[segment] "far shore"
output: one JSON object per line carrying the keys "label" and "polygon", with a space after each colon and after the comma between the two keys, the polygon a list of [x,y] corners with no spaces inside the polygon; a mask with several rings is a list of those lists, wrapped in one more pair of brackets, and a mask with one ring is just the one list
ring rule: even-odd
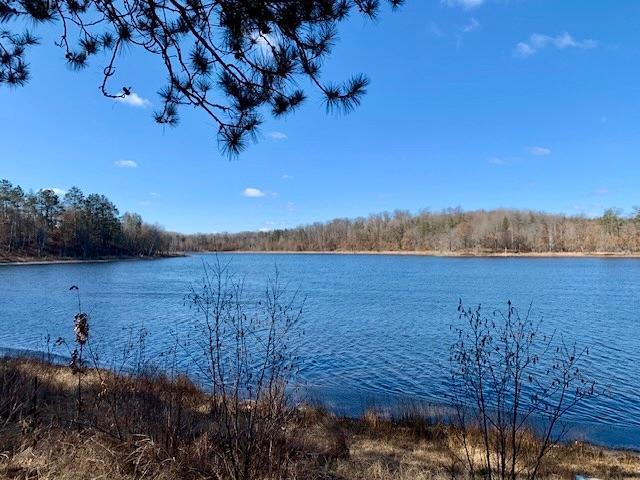
{"label": "far shore", "polygon": [[[217,253],[236,254],[289,254],[312,255],[380,255],[419,256],[465,258],[475,257],[480,258],[484,257],[497,258],[640,258],[640,253],[602,252],[503,252],[458,252],[424,251],[400,251],[396,250],[374,251],[357,250],[357,251],[344,250],[326,251],[319,251],[271,250],[231,250]],[[213,252],[196,252],[199,253],[215,253]]]}
{"label": "far shore", "polygon": [[180,257],[185,257],[185,253],[177,253],[173,254],[168,254],[149,257],[150,256],[113,256],[93,258],[43,257],[0,257],[0,266],[29,265],[81,264],[88,263],[105,263],[121,261],[153,260]]}
{"label": "far shore", "polygon": [[358,250],[354,251],[343,250],[323,251],[267,250],[230,250],[226,251],[219,251],[181,252],[150,257],[142,256],[124,256],[102,257],[92,259],[47,257],[42,258],[34,257],[0,257],[0,266],[31,265],[79,264],[90,263],[106,263],[124,261],[155,260],[171,258],[180,258],[192,255],[217,253],[247,255],[257,254],[280,255],[376,255],[403,256],[422,256],[452,258],[601,258],[624,259],[640,259],[640,253],[600,252],[509,252],[505,253],[489,252],[452,252],[430,251],[399,251],[395,250],[375,251]]}

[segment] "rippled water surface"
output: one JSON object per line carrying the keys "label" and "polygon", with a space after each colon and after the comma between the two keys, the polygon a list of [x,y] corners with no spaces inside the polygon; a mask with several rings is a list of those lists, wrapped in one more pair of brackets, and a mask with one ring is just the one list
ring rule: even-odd
{"label": "rippled water surface", "polygon": [[[571,420],[589,440],[620,446],[640,448],[640,260],[630,259],[515,258],[438,258],[414,256],[342,255],[237,254],[221,255],[245,281],[249,291],[257,291],[277,264],[282,279],[306,295],[303,342],[300,349],[304,364],[302,378],[310,390],[340,411],[355,412],[371,403],[411,399],[444,402],[447,397],[448,348],[454,338],[449,326],[458,319],[456,310],[460,297],[469,305],[481,303],[486,310],[503,307],[508,298],[525,310],[532,302],[534,318],[543,317],[545,330],[561,332],[565,337],[591,349],[589,373],[604,385],[610,385],[611,395],[599,397],[572,413]],[[183,334],[194,312],[183,305],[186,292],[202,278],[202,262],[214,260],[208,254],[182,258],[106,263],[29,266],[0,266],[0,348],[43,350],[43,335],[69,336],[76,302],[68,287],[74,284],[81,287],[83,306],[92,317],[92,336],[105,354],[122,344],[123,330],[143,325],[149,330],[148,349],[155,356],[167,351],[176,331]]]}

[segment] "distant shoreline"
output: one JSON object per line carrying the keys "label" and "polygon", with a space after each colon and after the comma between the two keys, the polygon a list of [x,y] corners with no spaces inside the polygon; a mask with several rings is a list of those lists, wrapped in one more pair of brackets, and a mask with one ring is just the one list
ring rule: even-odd
{"label": "distant shoreline", "polygon": [[256,255],[266,254],[271,255],[356,255],[397,256],[417,256],[451,258],[600,258],[623,259],[640,259],[640,253],[598,252],[537,252],[517,253],[513,252],[501,253],[493,253],[421,251],[368,251],[364,250],[352,251],[343,250],[331,251],[300,251],[284,250],[280,251],[272,250],[228,250],[224,251],[200,251],[161,255],[152,257],[125,256],[109,257],[103,257],[92,259],[66,258],[11,257],[0,258],[0,266],[23,266],[78,264],[105,263],[124,261],[155,260],[173,258],[183,258],[191,255],[219,253],[223,254]]}
{"label": "distant shoreline", "polygon": [[[503,253],[481,252],[451,252],[429,251],[398,251],[394,250],[382,251],[368,251],[364,250],[350,251],[346,250],[326,251],[322,251],[262,250],[230,250],[218,252],[228,254],[276,254],[325,255],[382,255],[415,256],[447,257],[456,258],[570,258],[640,258],[640,253],[600,252],[531,252],[521,253],[511,252]],[[216,253],[215,251],[208,251],[206,252],[193,252],[196,253]]]}
{"label": "distant shoreline", "polygon": [[54,258],[22,257],[4,257],[0,258],[0,266],[17,266],[22,265],[26,266],[33,265],[49,265],[72,264],[99,263],[108,263],[122,261],[155,260],[171,258],[185,257],[187,254],[177,253],[149,257],[131,256],[115,256],[101,257],[92,259],[72,258]]}

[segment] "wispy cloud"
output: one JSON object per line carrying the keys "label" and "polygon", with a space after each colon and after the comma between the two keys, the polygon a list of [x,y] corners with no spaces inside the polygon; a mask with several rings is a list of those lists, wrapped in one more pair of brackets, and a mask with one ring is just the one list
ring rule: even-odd
{"label": "wispy cloud", "polygon": [[495,157],[490,159],[489,159],[488,163],[492,165],[500,166],[501,165],[506,165],[507,163],[507,161],[503,159]]}
{"label": "wispy cloud", "polygon": [[114,100],[128,105],[134,107],[142,108],[146,108],[151,106],[151,102],[148,100],[139,96],[136,92],[131,92],[130,94],[123,97],[119,97]]}
{"label": "wispy cloud", "polygon": [[267,137],[275,141],[279,141],[288,139],[288,136],[284,133],[277,131],[273,131],[268,133],[267,132]]}
{"label": "wispy cloud", "polygon": [[552,153],[550,149],[548,148],[543,147],[539,146],[530,146],[532,147],[527,147],[527,151],[531,154],[537,156],[547,156],[551,154]]}
{"label": "wispy cloud", "polygon": [[119,168],[137,168],[138,166],[137,162],[132,160],[119,160],[114,162],[114,166],[118,167]]}
{"label": "wispy cloud", "polygon": [[257,198],[264,197],[265,193],[261,190],[257,188],[249,187],[243,190],[242,194],[244,197],[251,198]]}
{"label": "wispy cloud", "polygon": [[268,232],[273,231],[278,224],[277,222],[271,221],[265,221],[263,225],[259,230],[261,232]]}
{"label": "wispy cloud", "polygon": [[60,196],[64,196],[67,192],[67,190],[61,188],[55,187],[50,187],[42,189],[44,190],[48,190],[53,191],[56,195]]}
{"label": "wispy cloud", "polygon": [[266,221],[261,225],[263,226],[258,229],[261,232],[268,232],[272,231],[276,229],[282,229],[287,228],[287,222],[281,221]]}
{"label": "wispy cloud", "polygon": [[605,196],[609,194],[610,192],[608,188],[606,187],[600,187],[593,191],[592,194],[596,196]]}
{"label": "wispy cloud", "polygon": [[480,26],[480,22],[476,19],[472,17],[467,24],[462,27],[463,34],[464,33],[469,33],[479,28]]}
{"label": "wispy cloud", "polygon": [[152,205],[153,204],[150,200],[139,201],[138,205],[142,207],[147,207]]}
{"label": "wispy cloud", "polygon": [[287,174],[283,174],[281,178],[284,180],[289,180],[293,179],[293,176]]}
{"label": "wispy cloud", "polygon": [[558,49],[574,48],[585,49],[591,49],[597,47],[598,43],[591,39],[586,39],[579,41],[574,39],[567,31],[557,36],[552,36],[536,33],[530,36],[529,41],[518,43],[515,48],[515,55],[522,58],[528,57],[547,47],[554,47]]}
{"label": "wispy cloud", "polygon": [[479,6],[483,4],[485,0],[441,0],[441,3],[449,7],[461,7],[465,9],[471,9]]}
{"label": "wispy cloud", "polygon": [[286,207],[286,208],[289,212],[293,212],[295,210],[295,206],[294,202],[287,202]]}

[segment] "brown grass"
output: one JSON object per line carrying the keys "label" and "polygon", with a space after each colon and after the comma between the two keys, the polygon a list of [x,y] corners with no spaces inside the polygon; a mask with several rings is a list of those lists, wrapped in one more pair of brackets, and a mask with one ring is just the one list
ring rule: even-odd
{"label": "brown grass", "polygon": [[[105,371],[88,371],[83,380],[83,408],[80,417],[76,413],[75,393],[77,379],[68,368],[49,365],[31,360],[0,360],[0,479],[158,479],[162,480],[224,478],[215,432],[218,427],[210,398],[187,378],[158,376],[118,376]],[[464,470],[456,458],[459,448],[449,427],[427,421],[412,413],[397,420],[390,420],[372,411],[360,419],[338,418],[320,408],[300,407],[280,439],[274,439],[273,448],[278,450],[281,468],[278,472],[259,472],[251,478],[374,480],[415,480],[439,478],[465,478]],[[584,444],[572,444],[554,449],[545,465],[544,477],[568,479],[580,474],[604,478],[640,478],[640,455],[630,452],[607,450]]]}

